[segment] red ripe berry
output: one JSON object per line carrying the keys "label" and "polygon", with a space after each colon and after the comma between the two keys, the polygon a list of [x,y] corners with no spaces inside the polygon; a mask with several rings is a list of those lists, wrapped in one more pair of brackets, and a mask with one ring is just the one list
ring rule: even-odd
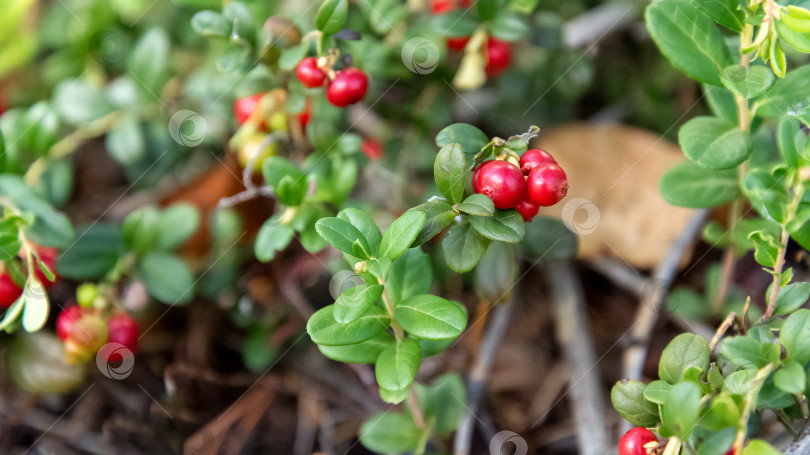
{"label": "red ripe berry", "polygon": [[462,37],[448,37],[446,40],[448,49],[456,51],[460,51],[464,50],[466,46],[470,39],[469,35]]}
{"label": "red ripe berry", "polygon": [[654,442],[658,442],[658,440],[654,433],[644,428],[636,427],[630,430],[620,439],[619,446],[619,455],[649,455],[653,452],[648,451],[644,446],[649,443]]}
{"label": "red ripe berry", "polygon": [[298,114],[298,120],[302,130],[306,130],[306,126],[307,126],[310,120],[311,116],[311,111],[307,110],[305,110]]}
{"label": "red ripe berry", "polygon": [[511,64],[511,47],[509,43],[493,38],[489,38],[486,45],[486,62],[485,71],[487,76],[494,77],[499,75]]}
{"label": "red ripe berry", "polygon": [[72,305],[62,310],[56,321],[56,332],[59,338],[63,340],[66,340],[72,331],[74,324],[82,317],[84,310],[80,305]]}
{"label": "red ripe berry", "polygon": [[117,313],[109,318],[107,322],[108,336],[108,342],[118,343],[124,346],[134,353],[138,350],[138,339],[139,331],[137,323],[131,317],[124,313]]}
{"label": "red ripe berry", "polygon": [[54,275],[54,280],[50,281],[42,271],[38,264],[35,264],[35,274],[37,278],[43,285],[47,289],[53,286],[57,282],[59,278],[56,272],[55,263],[56,265],[56,259],[58,255],[58,250],[54,248],[42,247],[37,247],[37,254],[39,258],[48,268]]}
{"label": "red ripe berry", "polygon": [[8,308],[19,298],[22,293],[22,289],[14,282],[9,273],[4,271],[0,273],[0,308]]}
{"label": "red ripe berry", "polygon": [[550,163],[557,164],[556,160],[552,156],[552,155],[545,151],[540,149],[529,149],[520,158],[519,165],[522,172],[527,176],[533,168],[544,163]]}
{"label": "red ripe berry", "polygon": [[486,195],[492,199],[495,207],[499,209],[507,209],[515,207],[521,200],[526,190],[525,178],[517,166],[506,161],[494,160],[485,163],[477,172],[477,176],[475,184],[476,188],[476,192]]}
{"label": "red ripe berry", "polygon": [[365,95],[368,87],[368,79],[365,73],[357,68],[351,67],[337,72],[335,79],[328,83],[326,91],[326,97],[329,102],[335,106],[340,107],[344,107],[361,101]]}
{"label": "red ripe berry", "polygon": [[369,159],[374,160],[378,159],[382,157],[384,152],[383,147],[381,143],[373,139],[367,138],[363,140],[361,147],[362,151],[367,155]]}
{"label": "red ripe berry", "polygon": [[486,163],[481,163],[477,166],[475,168],[473,172],[472,181],[472,189],[474,193],[479,193],[478,188],[478,178],[481,168],[487,163],[485,162]]}
{"label": "red ripe berry", "polygon": [[262,93],[258,93],[249,97],[237,98],[234,103],[234,117],[239,125],[243,125],[259,105],[260,101],[264,94]]}
{"label": "red ripe berry", "polygon": [[317,66],[318,59],[314,57],[307,57],[300,61],[296,69],[296,74],[298,78],[305,87],[309,88],[322,87],[326,79],[327,75],[322,69]]}
{"label": "red ripe berry", "polygon": [[535,203],[529,198],[527,194],[525,194],[521,200],[514,208],[520,213],[526,223],[531,222],[534,217],[538,214],[540,206]]}
{"label": "red ripe berry", "polygon": [[431,11],[433,15],[440,15],[446,13],[455,9],[455,0],[433,0],[431,4]]}
{"label": "red ripe berry", "polygon": [[568,190],[568,183],[566,174],[561,167],[553,163],[544,163],[534,168],[530,172],[526,181],[529,197],[536,203],[541,206],[547,207],[555,204],[564,198]]}

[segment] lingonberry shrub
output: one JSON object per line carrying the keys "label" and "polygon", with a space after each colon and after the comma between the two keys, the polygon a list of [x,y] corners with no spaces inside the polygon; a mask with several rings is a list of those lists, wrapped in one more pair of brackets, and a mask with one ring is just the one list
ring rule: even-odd
{"label": "lingonberry shrub", "polygon": [[[706,289],[713,295],[704,297],[677,288],[678,299],[690,298],[704,316],[727,317],[710,343],[698,334],[681,334],[669,343],[658,362],[658,379],[647,384],[628,379],[615,384],[611,395],[615,409],[633,425],[653,429],[666,439],[664,454],[691,453],[775,454],[780,453],[763,439],[755,439],[760,430],[755,423],[768,409],[790,430],[797,419],[806,422],[810,417],[807,401],[807,375],[810,310],[800,309],[810,296],[810,284],[796,280],[785,259],[791,240],[805,249],[810,248],[810,203],[808,196],[808,147],[810,64],[789,69],[789,52],[810,53],[805,34],[810,30],[810,11],[797,5],[783,6],[772,0],[725,3],[728,8],[708,2],[667,0],[650,3],[645,14],[647,28],[660,49],[673,65],[702,84],[713,114],[693,118],[682,126],[677,137],[687,159],[667,172],[659,183],[665,200],[678,206],[705,209],[730,205],[728,224],[710,222],[703,235],[712,245],[724,247],[729,260],[711,276]],[[752,295],[743,306],[730,281],[736,259],[749,251],[773,281],[764,295]],[[764,313],[751,301],[764,301]]]}

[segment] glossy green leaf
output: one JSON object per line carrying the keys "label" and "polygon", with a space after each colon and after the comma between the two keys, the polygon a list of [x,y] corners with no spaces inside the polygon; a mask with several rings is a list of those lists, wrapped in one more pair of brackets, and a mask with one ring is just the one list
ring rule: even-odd
{"label": "glossy green leaf", "polygon": [[774,83],[775,79],[773,72],[767,67],[758,65],[750,66],[745,66],[736,64],[725,67],[720,74],[723,84],[733,92],[745,98],[751,99],[756,97],[765,91]]}
{"label": "glossy green leaf", "polygon": [[466,404],[467,400],[465,387],[460,377],[456,374],[444,374],[436,379],[428,386],[414,382],[415,391],[425,419],[433,422],[433,431],[442,436],[447,436],[457,429],[460,421],[466,412]]}
{"label": "glossy green leaf", "polygon": [[394,338],[388,333],[384,331],[365,341],[355,344],[339,346],[335,346],[317,345],[320,352],[330,359],[346,363],[365,364],[372,364],[376,362],[380,354],[385,349],[394,344]]}
{"label": "glossy green leaf", "polygon": [[798,118],[786,116],[779,119],[777,130],[777,142],[779,151],[785,163],[791,168],[798,168],[800,163],[800,157],[804,151],[805,145],[808,141],[807,134],[801,128],[801,124]]}
{"label": "glossy green leaf", "polygon": [[752,439],[748,444],[742,451],[742,455],[780,455],[783,453],[776,449],[768,443],[763,440],[759,439]]}
{"label": "glossy green leaf", "polygon": [[690,161],[685,161],[675,166],[664,174],[659,183],[662,195],[667,202],[673,205],[692,208],[709,208],[722,205],[738,197],[740,193],[737,173],[733,170],[713,170],[702,167]]}
{"label": "glossy green leaf", "polygon": [[801,282],[799,283],[789,284],[781,288],[776,301],[775,314],[781,315],[790,313],[801,307],[810,297],[810,283],[806,282]]}
{"label": "glossy green leaf", "polygon": [[407,298],[399,303],[394,311],[395,318],[406,331],[422,339],[435,340],[452,339],[461,334],[467,323],[467,318],[463,311],[450,301],[430,294],[422,294]]}
{"label": "glossy green leaf", "polygon": [[739,366],[751,364],[758,368],[762,368],[769,364],[778,362],[779,358],[779,350],[778,346],[774,344],[761,342],[749,336],[736,336],[723,339],[721,347],[721,351],[725,357],[735,364]]}
{"label": "glossy green leaf", "polygon": [[208,10],[204,10],[196,13],[191,19],[191,26],[194,31],[203,36],[220,36],[227,37],[231,30],[231,24],[226,21],[222,16],[214,11]]}
{"label": "glossy green leaf", "polygon": [[8,199],[20,210],[35,215],[33,224],[25,229],[29,239],[39,245],[60,248],[65,248],[71,245],[75,237],[73,229],[67,216],[56,210],[42,198],[18,176],[9,174],[0,175],[0,196]]}
{"label": "glossy green leaf", "polygon": [[60,275],[68,279],[81,280],[97,279],[101,278],[115,267],[119,260],[126,252],[119,227],[102,223],[96,223],[89,226],[78,227],[77,239],[71,248],[64,250],[57,258],[56,268]]}
{"label": "glossy green leaf", "polygon": [[467,167],[465,156],[460,145],[456,143],[451,143],[442,147],[438,153],[434,165],[434,177],[438,188],[441,194],[450,202],[455,204],[461,202],[464,194],[465,180],[465,174]]}
{"label": "glossy green leaf", "polygon": [[[527,258],[533,261],[551,261],[575,257],[578,250],[578,236],[558,218],[545,216],[536,216],[531,223],[526,223],[525,227],[527,232],[524,240],[521,245]],[[595,225],[589,224],[584,228],[590,228]],[[595,220],[589,219],[590,224]]]}
{"label": "glossy green leaf", "polygon": [[645,387],[643,383],[633,380],[624,379],[618,382],[614,385],[611,391],[611,401],[615,409],[622,417],[635,426],[646,427],[653,427],[658,424],[659,420],[658,405],[644,398],[644,393]]}
{"label": "glossy green leaf", "polygon": [[685,333],[674,338],[664,350],[659,361],[659,377],[663,380],[671,384],[675,384],[681,381],[685,370],[690,367],[694,366],[699,368],[703,371],[707,371],[709,364],[709,349],[708,342],[703,338],[697,335]]}
{"label": "glossy green leaf", "polygon": [[254,252],[258,260],[264,262],[268,262],[274,259],[277,252],[283,250],[288,246],[294,235],[294,230],[289,224],[280,224],[277,215],[269,219],[263,224],[258,233],[254,245]]}
{"label": "glossy green leaf", "polygon": [[703,92],[711,110],[715,115],[729,122],[733,123],[738,122],[738,108],[733,93],[725,87],[720,87],[709,84],[702,84]]}
{"label": "glossy green leaf", "polygon": [[806,373],[803,366],[795,362],[788,362],[774,374],[774,380],[775,386],[786,393],[793,395],[801,394],[804,392],[806,384]]}
{"label": "glossy green leaf", "polygon": [[394,260],[401,256],[412,244],[421,231],[426,221],[426,215],[422,212],[416,211],[405,213],[394,221],[388,228],[383,235],[380,245],[379,256],[388,258]]}
{"label": "glossy green leaf", "polygon": [[366,239],[370,247],[372,255],[376,255],[382,238],[382,234],[380,230],[368,214],[360,210],[353,208],[347,208],[338,213],[337,217],[347,221],[360,231]]}
{"label": "glossy green leaf", "polygon": [[307,331],[314,342],[320,345],[331,346],[341,346],[361,343],[378,335],[389,327],[390,320],[384,310],[376,306],[371,306],[365,314],[349,323],[342,324],[336,321],[333,314],[336,306],[330,305],[315,312],[310,318],[307,324]]}
{"label": "glossy green leaf", "polygon": [[661,418],[662,416],[662,424],[659,430],[662,436],[666,437],[675,436],[682,440],[686,440],[695,428],[700,408],[700,390],[698,386],[691,382],[685,382],[674,385],[662,407]]}
{"label": "glossy green leaf", "polygon": [[[437,146],[442,147],[452,143],[456,143],[460,145],[467,156],[474,156],[490,141],[484,132],[473,126],[465,123],[455,123],[444,128],[437,134],[435,142]],[[446,35],[450,37],[456,35]]]}
{"label": "glossy green leaf", "polygon": [[651,382],[644,387],[643,397],[647,400],[656,404],[663,404],[671,389],[672,385],[662,380],[657,380]]}
{"label": "glossy green leaf", "polygon": [[442,242],[442,249],[448,266],[453,270],[459,273],[463,273],[472,270],[478,263],[485,253],[490,241],[486,238],[482,236],[472,227],[470,223],[462,222],[450,229]]}
{"label": "glossy green leaf", "polygon": [[498,242],[491,243],[475,270],[474,290],[478,298],[493,304],[506,302],[515,286],[518,270],[518,262],[516,257],[514,245]]}
{"label": "glossy green leaf", "polygon": [[379,453],[399,453],[412,452],[420,445],[421,431],[410,417],[402,413],[387,411],[371,417],[362,424],[359,433],[360,442],[363,446],[372,451]]}
{"label": "glossy green leaf", "polygon": [[741,408],[745,405],[739,397],[735,397],[725,392],[718,395],[713,398],[709,407],[701,416],[700,421],[701,426],[712,431],[718,431],[730,427],[737,426],[741,417]]}
{"label": "glossy green leaf", "polygon": [[169,61],[171,46],[169,35],[163,30],[159,28],[153,28],[140,37],[131,51],[128,55],[127,68],[132,76],[151,96],[158,97],[169,78]]}
{"label": "glossy green leaf", "polygon": [[144,134],[142,133],[139,120],[135,116],[129,115],[123,118],[105,137],[105,144],[108,152],[115,161],[124,166],[134,165],[141,161],[146,153],[145,148],[146,146]]}
{"label": "glossy green leaf", "polygon": [[483,216],[492,216],[495,212],[494,203],[490,198],[482,194],[473,194],[465,199],[464,201],[455,207],[458,211],[472,215]]}
{"label": "glossy green leaf", "polygon": [[715,85],[721,85],[719,74],[720,70],[729,64],[731,57],[722,35],[711,19],[689,1],[681,0],[663,0],[650,3],[645,12],[645,16],[647,27],[657,45],[674,66],[684,72],[693,79]]}
{"label": "glossy green leaf", "polygon": [[426,217],[426,221],[422,229],[411,246],[419,246],[432,239],[450,225],[457,215],[450,204],[442,201],[434,200],[412,208],[408,211],[419,211],[425,213]]}
{"label": "glossy green leaf", "polygon": [[510,42],[520,40],[528,34],[529,30],[529,26],[525,18],[518,14],[506,11],[501,11],[495,18],[492,23],[491,31],[493,36],[501,40]]}
{"label": "glossy green leaf", "polygon": [[405,338],[397,341],[382,351],[377,360],[375,367],[375,374],[378,384],[383,388],[389,390],[401,390],[409,388],[415,376],[421,361],[421,349],[418,342],[410,338]]}
{"label": "glossy green leaf", "polygon": [[739,1],[737,0],[692,0],[692,3],[712,19],[718,23],[736,32],[742,32],[745,24],[745,14]]}
{"label": "glossy green leaf", "polygon": [[157,221],[157,247],[164,250],[171,250],[175,249],[184,243],[197,229],[199,225],[199,211],[193,205],[186,203],[177,203],[168,207],[161,212]]}
{"label": "glossy green leaf", "polygon": [[794,114],[810,106],[810,65],[806,65],[792,70],[784,78],[776,81],[770,89],[763,93],[754,105],[758,115],[776,117]]}
{"label": "glossy green leaf", "polygon": [[348,11],[348,0],[325,0],[317,12],[316,19],[316,25],[319,30],[326,34],[333,34],[339,31],[346,19]]}
{"label": "glossy green leaf", "polygon": [[781,246],[774,235],[766,233],[762,231],[755,231],[750,233],[748,239],[754,244],[755,252],[754,256],[756,261],[760,264],[766,267],[773,267],[776,263],[779,252]]}
{"label": "glossy green leaf", "polygon": [[178,257],[170,254],[159,252],[151,252],[143,257],[138,266],[137,275],[143,283],[150,295],[167,304],[186,304],[194,297],[194,278],[187,265]]}
{"label": "glossy green leaf", "polygon": [[804,365],[810,360],[810,345],[807,341],[810,337],[810,310],[806,309],[799,309],[788,317],[785,321],[780,332],[780,343],[784,346],[787,356],[785,361],[792,361]]}
{"label": "glossy green leaf", "polygon": [[394,261],[391,270],[385,283],[385,289],[388,295],[395,305],[407,298],[416,295],[429,293],[433,277],[432,267],[429,256],[418,249],[414,248],[406,251],[401,257]]}
{"label": "glossy green leaf", "polygon": [[359,285],[351,288],[343,292],[336,301],[333,316],[337,322],[343,324],[351,322],[365,314],[369,307],[381,297],[383,290],[383,285]]}
{"label": "glossy green leaf", "polygon": [[689,159],[702,166],[711,169],[726,169],[735,167],[747,159],[753,149],[750,134],[739,129],[736,125],[715,117],[696,117],[683,125],[679,132],[679,142],[685,154]]}
{"label": "glossy green leaf", "polygon": [[784,177],[780,175],[776,175],[768,169],[760,168],[754,168],[747,173],[743,180],[742,190],[759,214],[765,218],[773,220],[780,224],[784,223],[787,217],[789,198],[787,191],[785,187]]}
{"label": "glossy green leaf", "polygon": [[526,234],[525,223],[521,215],[515,210],[497,210],[494,215],[489,217],[475,216],[470,216],[469,221],[472,227],[482,236],[491,240],[509,243],[517,243],[523,240]]}
{"label": "glossy green leaf", "polygon": [[316,230],[326,241],[339,250],[349,254],[354,254],[354,250],[353,245],[355,241],[358,241],[365,251],[370,252],[371,248],[363,234],[348,221],[334,217],[327,217],[319,220],[315,226]]}

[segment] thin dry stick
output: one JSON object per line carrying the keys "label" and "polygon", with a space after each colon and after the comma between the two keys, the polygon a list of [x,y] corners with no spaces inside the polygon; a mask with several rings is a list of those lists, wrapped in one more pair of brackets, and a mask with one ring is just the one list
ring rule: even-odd
{"label": "thin dry stick", "polygon": [[467,395],[467,410],[459,425],[454,441],[454,455],[469,455],[476,415],[481,405],[485,386],[494,358],[495,353],[506,330],[514,307],[518,299],[519,292],[515,289],[512,293],[510,300],[505,304],[497,306],[494,310],[494,315],[479,350],[476,361],[471,371]]}
{"label": "thin dry stick", "polygon": [[625,352],[623,358],[623,377],[628,379],[641,380],[643,366],[646,356],[650,334],[657,319],[659,303],[664,298],[677,271],[678,265],[693,239],[703,225],[708,214],[706,209],[701,210],[695,210],[689,222],[681,234],[673,242],[666,255],[654,270],[653,279],[657,284],[653,290],[643,295],[630,334],[630,338],[633,343]]}
{"label": "thin dry stick", "polygon": [[736,317],[736,313],[731,312],[725,319],[721,325],[718,328],[715,334],[710,343],[710,352],[714,350],[717,345],[728,329],[733,323]]}
{"label": "thin dry stick", "polygon": [[570,375],[569,387],[566,394],[571,403],[577,430],[578,453],[582,455],[603,455],[608,447],[608,434],[604,418],[605,414],[603,389],[589,328],[585,307],[585,299],[581,284],[569,262],[558,262],[544,268],[547,280],[552,290],[556,338],[561,346],[568,365]]}

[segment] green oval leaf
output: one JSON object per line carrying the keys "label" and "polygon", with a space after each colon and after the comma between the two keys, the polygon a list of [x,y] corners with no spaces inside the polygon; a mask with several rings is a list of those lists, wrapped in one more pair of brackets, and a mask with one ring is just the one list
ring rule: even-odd
{"label": "green oval leaf", "polygon": [[325,34],[333,34],[339,31],[346,19],[348,11],[348,0],[326,0],[317,11],[316,18],[316,27]]}
{"label": "green oval leaf", "polygon": [[450,229],[442,243],[442,250],[444,254],[447,265],[453,270],[459,273],[463,273],[472,270],[478,263],[485,253],[490,241],[486,238],[482,236],[467,222],[462,222]]}
{"label": "green oval leaf", "polygon": [[495,212],[494,203],[490,198],[482,194],[473,194],[465,199],[462,203],[457,205],[456,208],[458,211],[472,215],[485,216],[492,216]]}
{"label": "green oval leaf", "polygon": [[383,235],[380,245],[379,256],[388,258],[394,260],[401,256],[414,242],[426,222],[426,214],[420,211],[409,212],[405,213],[394,221],[388,228]]}
{"label": "green oval leaf", "polygon": [[307,324],[307,331],[314,342],[320,345],[331,346],[340,346],[360,343],[376,336],[388,328],[390,321],[384,310],[375,306],[371,306],[366,313],[351,322],[343,324],[336,321],[333,313],[336,308],[333,304],[316,311],[310,318]]}
{"label": "green oval leaf", "polygon": [[421,349],[419,343],[413,339],[409,338],[405,338],[395,342],[380,353],[375,366],[375,375],[378,383],[381,388],[393,391],[407,389],[412,383],[418,369],[421,359]]}
{"label": "green oval leaf", "polygon": [[419,246],[432,239],[450,225],[457,215],[450,204],[438,200],[434,200],[409,209],[409,211],[418,211],[423,212],[426,216],[426,221],[422,229],[411,246]]}
{"label": "green oval leaf", "polygon": [[371,248],[363,234],[348,221],[335,217],[329,217],[318,220],[315,226],[316,230],[326,241],[339,250],[345,253],[354,254],[354,250],[353,245],[355,241],[359,241],[361,245],[366,252],[371,252]]}
{"label": "green oval leaf", "polygon": [[286,248],[292,239],[294,234],[294,229],[289,225],[280,223],[277,215],[269,219],[263,224],[258,233],[254,245],[254,252],[258,260],[262,262],[268,262],[274,259],[277,252]]}
{"label": "green oval leaf", "polygon": [[473,156],[479,152],[490,140],[483,131],[471,125],[464,123],[456,123],[443,128],[437,135],[435,141],[437,146],[442,147],[455,142],[461,146],[465,154]]}
{"label": "green oval leaf", "polygon": [[664,174],[659,183],[662,195],[667,202],[673,205],[692,208],[710,208],[724,204],[738,197],[740,193],[737,173],[733,170],[713,170],[702,167],[690,161],[685,161],[675,166]]}
{"label": "green oval leaf", "polygon": [[679,130],[679,142],[686,156],[691,160],[703,167],[717,170],[733,168],[740,164],[750,156],[752,149],[751,135],[741,130],[735,125],[719,118],[703,116],[691,119]]}
{"label": "green oval leaf", "polygon": [[376,362],[381,352],[390,346],[394,343],[394,338],[388,333],[384,331],[369,339],[357,344],[338,346],[317,345],[320,352],[330,359],[346,363],[365,364],[371,364]]}
{"label": "green oval leaf", "polygon": [[361,425],[359,435],[360,441],[367,449],[379,453],[399,453],[412,452],[419,446],[421,438],[421,431],[415,424],[412,418],[402,413],[386,411],[370,418]]}
{"label": "green oval leaf", "polygon": [[697,335],[685,333],[678,336],[670,342],[668,346],[664,349],[659,362],[659,377],[663,380],[671,384],[676,384],[682,380],[685,371],[690,367],[698,367],[704,372],[708,369],[709,363],[709,349],[708,342],[703,338]]}
{"label": "green oval leaf", "polygon": [[509,243],[517,243],[523,240],[526,234],[525,222],[520,214],[515,210],[497,210],[493,216],[470,216],[469,221],[472,226],[480,235],[491,240]]}
{"label": "green oval leaf", "polygon": [[158,300],[170,304],[184,304],[189,302],[194,295],[194,281],[192,273],[184,262],[176,256],[161,252],[150,252],[139,262],[137,274],[149,293]]}
{"label": "green oval leaf", "polygon": [[645,385],[638,381],[625,379],[616,383],[611,390],[611,400],[614,407],[620,415],[633,425],[643,427],[653,427],[660,421],[657,405],[644,397]]}
{"label": "green oval leaf", "polygon": [[467,323],[467,318],[463,311],[450,301],[430,294],[424,294],[409,297],[398,304],[394,313],[395,318],[406,331],[422,339],[435,340],[452,339],[461,334]]}
{"label": "green oval leaf", "polygon": [[362,285],[355,286],[343,292],[336,301],[333,315],[336,321],[343,324],[351,322],[362,316],[372,304],[379,299],[383,291],[383,285]]}
{"label": "green oval leaf", "polygon": [[771,88],[764,92],[753,106],[758,115],[777,117],[785,115],[794,115],[806,108],[810,107],[810,64],[792,70],[783,78],[776,81]]}
{"label": "green oval leaf", "polygon": [[451,143],[442,147],[437,155],[434,165],[434,176],[436,184],[441,194],[452,203],[457,203],[461,201],[464,196],[466,164],[465,156],[461,146],[456,143]]}
{"label": "green oval leaf", "polygon": [[788,317],[783,324],[780,334],[780,342],[784,347],[787,355],[786,360],[796,362],[804,366],[810,359],[810,343],[806,343],[810,336],[810,310],[806,309],[799,309]]}
{"label": "green oval leaf", "polygon": [[720,74],[723,84],[733,92],[741,96],[749,99],[758,96],[770,87],[775,82],[775,77],[772,71],[768,67],[758,65],[750,66],[745,66],[736,64],[725,67]]}

